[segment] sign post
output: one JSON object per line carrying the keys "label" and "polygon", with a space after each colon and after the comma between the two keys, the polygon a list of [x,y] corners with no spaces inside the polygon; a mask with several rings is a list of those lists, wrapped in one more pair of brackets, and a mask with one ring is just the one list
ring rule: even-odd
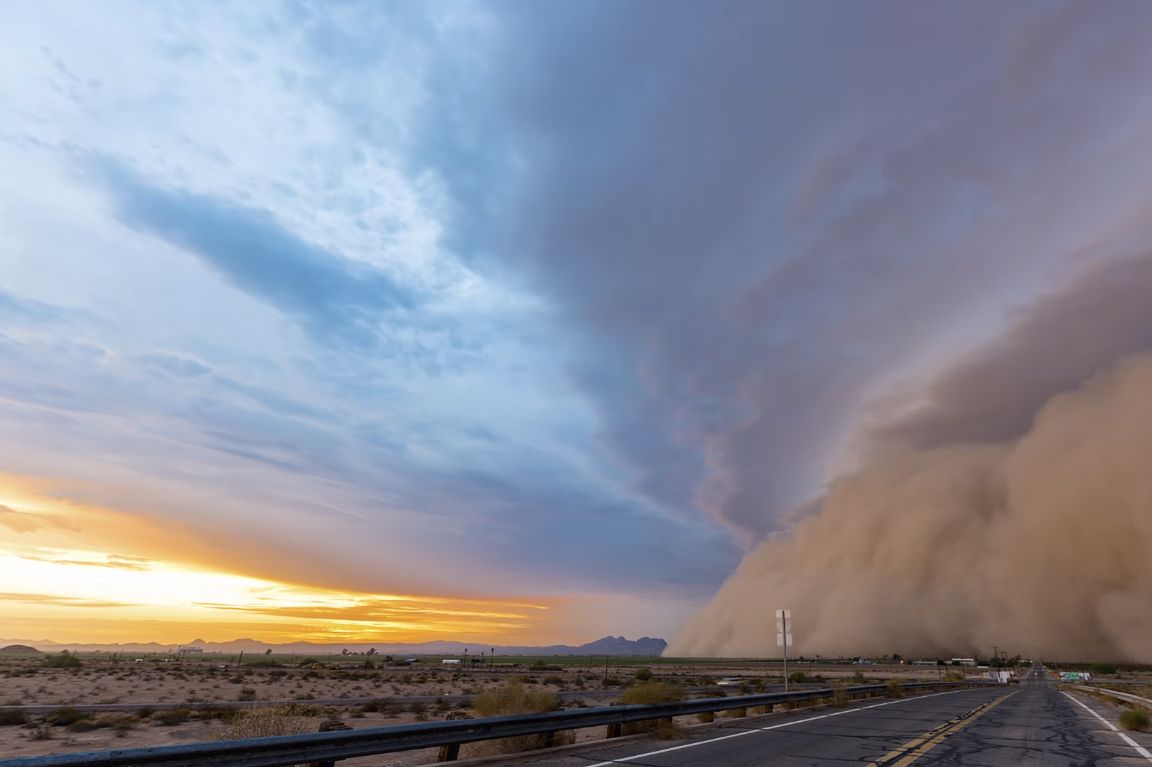
{"label": "sign post", "polygon": [[788,648],[792,643],[792,635],[789,630],[789,623],[791,618],[789,609],[779,609],[775,611],[777,634],[777,645],[783,648],[784,668],[784,688],[787,693],[789,689],[789,683],[787,666],[788,654]]}

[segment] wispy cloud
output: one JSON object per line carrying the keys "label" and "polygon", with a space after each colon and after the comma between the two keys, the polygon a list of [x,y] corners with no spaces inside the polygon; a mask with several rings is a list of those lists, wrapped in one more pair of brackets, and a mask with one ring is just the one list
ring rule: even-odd
{"label": "wispy cloud", "polygon": [[268,212],[220,199],[155,185],[119,163],[104,157],[92,164],[111,196],[118,216],[125,224],[160,238],[200,258],[237,287],[275,306],[326,341],[361,342],[375,339],[381,326],[398,310],[413,307],[415,298],[378,267],[355,263],[292,234]]}

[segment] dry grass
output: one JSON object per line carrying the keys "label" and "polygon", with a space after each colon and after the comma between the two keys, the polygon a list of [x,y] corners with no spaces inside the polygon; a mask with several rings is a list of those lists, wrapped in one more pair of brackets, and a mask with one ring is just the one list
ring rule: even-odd
{"label": "dry grass", "polygon": [[1145,731],[1150,725],[1150,719],[1148,713],[1141,709],[1126,709],[1119,715],[1119,722],[1122,728],[1129,731]]}
{"label": "dry grass", "polygon": [[299,707],[291,705],[268,707],[242,711],[233,718],[230,724],[219,734],[218,739],[228,740],[269,737],[302,734],[308,731],[308,720],[300,715]]}
{"label": "dry grass", "polygon": [[[479,717],[487,717],[549,712],[559,709],[559,700],[553,692],[529,689],[518,678],[501,686],[484,691],[474,699],[473,706]],[[476,750],[503,754],[527,751],[574,742],[574,736],[570,731],[560,733],[532,735],[509,738],[478,744]]]}

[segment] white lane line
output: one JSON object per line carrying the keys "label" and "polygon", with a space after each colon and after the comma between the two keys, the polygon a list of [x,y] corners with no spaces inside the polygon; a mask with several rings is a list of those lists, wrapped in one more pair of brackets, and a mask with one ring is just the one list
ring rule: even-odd
{"label": "white lane line", "polygon": [[1133,739],[1110,722],[1094,710],[1068,693],[1063,691],[1063,694],[1075,703],[1083,708],[1106,725],[1118,735],[1129,745],[1135,749],[1140,755],[1152,762],[1152,753],[1140,745]]}
{"label": "white lane line", "polygon": [[857,708],[848,709],[803,719],[790,721],[766,727],[744,730],[734,733],[705,740],[698,741],[640,754],[625,756],[616,759],[592,764],[587,767],[610,767],[633,760],[645,758],[731,739],[838,716],[896,704],[900,703],[965,692],[971,690],[953,690],[908,698],[889,701]]}

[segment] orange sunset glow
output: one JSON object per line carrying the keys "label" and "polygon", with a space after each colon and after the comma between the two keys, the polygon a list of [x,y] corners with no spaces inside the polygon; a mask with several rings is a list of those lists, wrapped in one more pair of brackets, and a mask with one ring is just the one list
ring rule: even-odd
{"label": "orange sunset glow", "polygon": [[144,638],[162,643],[185,643],[194,636],[210,641],[228,641],[244,634],[268,642],[415,642],[444,637],[504,638],[536,635],[549,609],[547,603],[336,591],[232,573],[146,556],[115,553],[97,547],[102,543],[130,544],[139,537],[139,526],[126,515],[36,495],[37,482],[8,476],[0,505],[0,578],[6,637],[45,638],[61,642],[128,642]]}

